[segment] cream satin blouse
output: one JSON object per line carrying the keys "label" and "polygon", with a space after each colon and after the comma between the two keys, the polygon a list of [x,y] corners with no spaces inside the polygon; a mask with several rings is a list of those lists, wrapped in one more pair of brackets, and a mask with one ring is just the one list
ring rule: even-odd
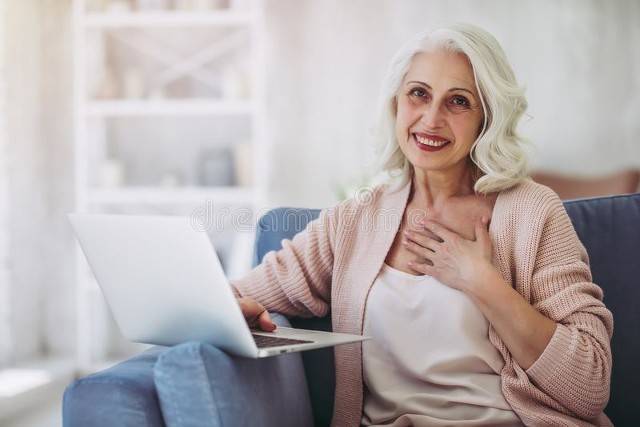
{"label": "cream satin blouse", "polygon": [[464,293],[447,286],[430,276],[415,276],[395,269],[384,264],[370,291],[365,307],[364,334],[374,338],[363,343],[363,368],[365,388],[362,425],[421,426],[522,426],[521,422],[504,398],[501,389],[500,371],[504,364],[502,357],[488,339],[488,322],[482,313]]}

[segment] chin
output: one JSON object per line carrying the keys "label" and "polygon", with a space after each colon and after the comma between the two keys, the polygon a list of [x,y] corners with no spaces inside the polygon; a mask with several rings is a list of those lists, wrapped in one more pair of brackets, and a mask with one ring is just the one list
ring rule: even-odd
{"label": "chin", "polygon": [[424,162],[411,162],[410,160],[411,166],[412,164],[413,169],[422,171],[423,172],[430,172],[443,170],[447,169],[446,165],[440,164],[442,163]]}

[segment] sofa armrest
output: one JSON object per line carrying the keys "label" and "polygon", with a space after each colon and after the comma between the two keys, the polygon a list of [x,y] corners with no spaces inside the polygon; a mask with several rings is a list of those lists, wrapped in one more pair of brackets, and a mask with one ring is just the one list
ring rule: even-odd
{"label": "sofa armrest", "polygon": [[[155,365],[155,381],[166,426],[196,427],[231,426],[262,426],[295,427],[313,425],[313,421],[305,376],[300,354],[294,353],[259,359],[253,359],[231,356],[211,345],[199,342],[190,342],[173,347],[162,354]],[[272,318],[277,325],[289,325],[285,317],[273,314]]]}
{"label": "sofa armrest", "polygon": [[[335,376],[334,347],[327,347],[310,351],[301,352],[314,418],[314,425],[318,427],[330,426],[332,419],[334,406],[335,386]],[[332,332],[331,313],[322,318],[291,318],[290,320],[293,327],[301,329],[307,329]]]}
{"label": "sofa armrest", "polygon": [[90,375],[77,380],[66,388],[63,399],[63,427],[72,427],[91,426],[98,427],[109,427],[117,425],[127,427],[163,427],[164,424],[153,379],[153,367],[160,353],[166,349],[165,347],[153,347],[145,352],[105,370]]}

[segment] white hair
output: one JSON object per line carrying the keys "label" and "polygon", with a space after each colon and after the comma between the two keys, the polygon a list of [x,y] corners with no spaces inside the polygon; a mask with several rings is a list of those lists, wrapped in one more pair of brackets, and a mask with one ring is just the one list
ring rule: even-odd
{"label": "white hair", "polygon": [[384,79],[380,95],[378,116],[374,131],[378,151],[376,172],[385,172],[389,181],[396,181],[392,188],[400,188],[410,180],[413,168],[400,148],[395,133],[395,124],[397,109],[395,98],[413,59],[416,54],[438,48],[466,55],[472,67],[476,86],[482,106],[484,118],[482,129],[471,148],[470,159],[475,165],[474,192],[484,194],[505,190],[528,178],[528,157],[525,150],[528,142],[516,133],[516,127],[527,106],[524,89],[518,86],[515,76],[503,50],[497,40],[487,31],[469,24],[458,24],[430,32],[426,31],[418,34],[401,48],[394,56]]}

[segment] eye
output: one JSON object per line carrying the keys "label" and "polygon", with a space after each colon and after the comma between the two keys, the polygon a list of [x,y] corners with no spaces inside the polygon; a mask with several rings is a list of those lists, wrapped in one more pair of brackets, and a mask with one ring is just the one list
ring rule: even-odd
{"label": "eye", "polygon": [[452,97],[451,102],[454,106],[459,107],[470,107],[470,104],[467,98],[457,95],[459,96],[456,96]]}
{"label": "eye", "polygon": [[428,94],[427,93],[423,88],[417,87],[415,88],[413,88],[409,91],[409,95],[421,98]]}

